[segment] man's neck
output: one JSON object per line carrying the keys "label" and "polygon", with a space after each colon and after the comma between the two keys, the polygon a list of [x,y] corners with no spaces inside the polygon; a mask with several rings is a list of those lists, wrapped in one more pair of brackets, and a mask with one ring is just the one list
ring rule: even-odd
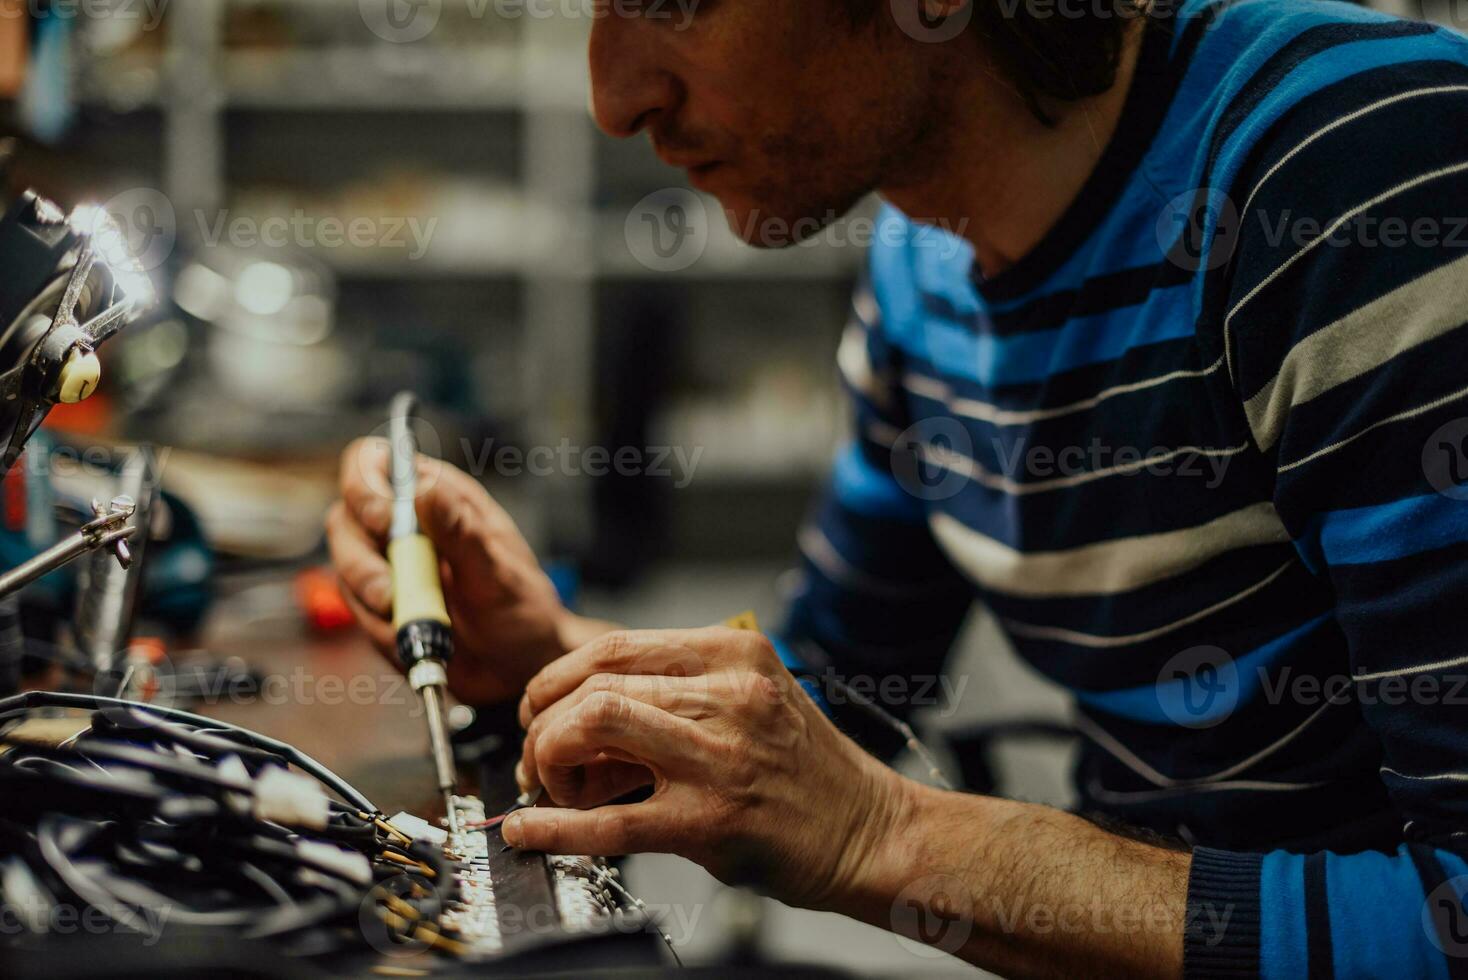
{"label": "man's neck", "polygon": [[1139,20],[1127,36],[1115,85],[1104,94],[1075,102],[1046,105],[1056,124],[1042,125],[1013,87],[986,64],[953,93],[951,122],[919,151],[921,176],[909,183],[897,179],[879,189],[882,195],[911,217],[939,225],[972,243],[979,271],[988,278],[1000,274],[1037,246],[1078,196],[1116,130],[1134,76],[1144,31]]}

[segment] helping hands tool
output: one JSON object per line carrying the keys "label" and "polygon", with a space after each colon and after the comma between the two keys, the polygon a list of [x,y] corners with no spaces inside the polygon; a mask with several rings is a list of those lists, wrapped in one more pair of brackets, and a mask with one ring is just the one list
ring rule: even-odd
{"label": "helping hands tool", "polygon": [[389,419],[390,473],[393,503],[388,552],[392,575],[393,619],[398,654],[408,673],[409,683],[422,697],[438,785],[443,794],[450,834],[459,833],[454,797],[457,782],[456,769],[446,721],[445,698],[447,681],[446,666],[453,653],[452,632],[441,583],[437,556],[430,539],[419,530],[416,508],[417,484],[417,440],[412,426],[417,399],[406,391],[393,399]]}

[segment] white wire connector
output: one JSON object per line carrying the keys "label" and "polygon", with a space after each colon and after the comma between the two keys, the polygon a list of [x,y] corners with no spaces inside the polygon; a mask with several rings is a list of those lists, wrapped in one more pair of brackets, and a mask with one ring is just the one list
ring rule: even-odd
{"label": "white wire connector", "polygon": [[295,841],[296,849],[303,859],[317,866],[331,869],[350,881],[363,886],[370,884],[373,879],[372,867],[367,857],[359,852],[346,849],[327,842],[303,839]]}
{"label": "white wire connector", "polygon": [[329,801],[316,782],[309,777],[275,766],[271,766],[264,769],[254,781],[254,815],[258,819],[288,826],[322,829],[327,826],[329,815]]}

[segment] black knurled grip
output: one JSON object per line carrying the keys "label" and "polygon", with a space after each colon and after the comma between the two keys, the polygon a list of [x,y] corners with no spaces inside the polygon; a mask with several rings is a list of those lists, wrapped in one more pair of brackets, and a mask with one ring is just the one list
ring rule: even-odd
{"label": "black knurled grip", "polygon": [[435,658],[447,663],[452,651],[452,637],[450,627],[434,620],[419,620],[403,625],[397,632],[397,652],[404,667],[409,669],[422,660]]}

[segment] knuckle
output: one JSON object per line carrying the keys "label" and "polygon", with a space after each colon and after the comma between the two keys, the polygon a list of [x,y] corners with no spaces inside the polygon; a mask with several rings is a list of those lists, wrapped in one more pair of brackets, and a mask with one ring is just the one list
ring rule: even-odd
{"label": "knuckle", "polygon": [[620,681],[619,676],[604,672],[599,672],[591,675],[584,683],[589,694],[608,692],[613,692],[619,689]]}
{"label": "knuckle", "polygon": [[619,630],[607,634],[602,638],[595,659],[597,665],[604,668],[614,668],[629,663],[633,655],[633,643],[631,631]]}
{"label": "knuckle", "polygon": [[582,704],[579,710],[585,727],[594,731],[606,733],[620,732],[626,726],[629,704],[620,696],[608,691],[599,691],[591,694]]}
{"label": "knuckle", "polygon": [[785,689],[773,678],[763,673],[752,673],[749,679],[747,704],[757,710],[765,710],[777,707],[785,701]]}
{"label": "knuckle", "polygon": [[780,661],[778,653],[771,639],[765,633],[748,633],[749,638],[758,661],[765,666],[783,666]]}

